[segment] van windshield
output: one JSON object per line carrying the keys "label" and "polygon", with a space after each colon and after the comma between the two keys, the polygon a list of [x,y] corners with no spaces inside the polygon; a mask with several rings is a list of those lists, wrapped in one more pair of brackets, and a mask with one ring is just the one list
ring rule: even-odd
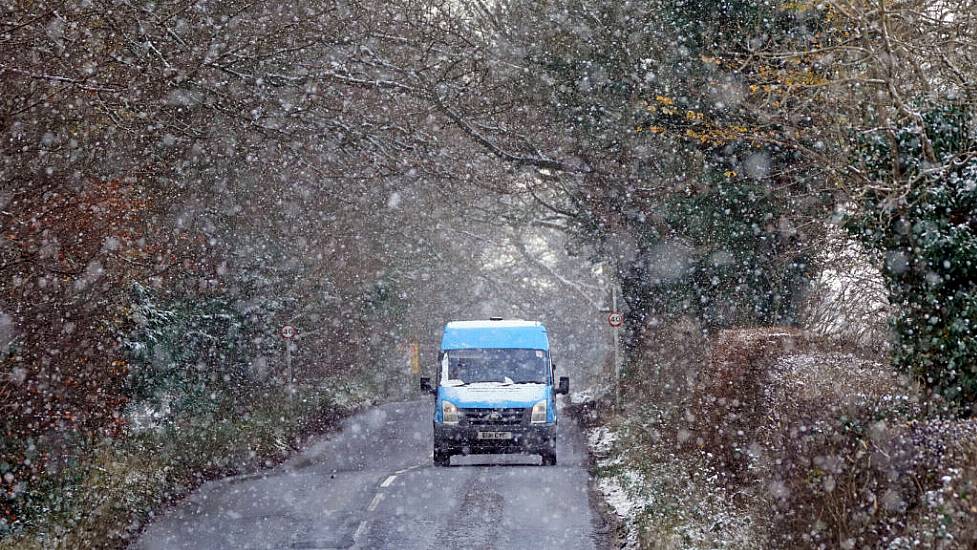
{"label": "van windshield", "polygon": [[480,349],[450,350],[444,353],[442,379],[456,383],[496,382],[509,383],[535,383],[544,384],[548,382],[548,359],[545,351],[528,349],[503,349],[488,348]]}

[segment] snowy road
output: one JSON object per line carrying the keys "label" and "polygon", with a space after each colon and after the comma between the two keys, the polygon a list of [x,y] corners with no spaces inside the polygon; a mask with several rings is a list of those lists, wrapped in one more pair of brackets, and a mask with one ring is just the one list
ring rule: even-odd
{"label": "snowy road", "polygon": [[596,548],[595,517],[589,503],[584,441],[579,429],[568,415],[561,416],[558,467],[538,467],[539,458],[518,456],[454,457],[450,469],[431,466],[431,401],[388,404],[345,420],[342,432],[325,439],[278,468],[253,476],[226,479],[206,484],[148,528],[133,549],[310,549],[351,548],[503,550],[521,548],[573,550]]}

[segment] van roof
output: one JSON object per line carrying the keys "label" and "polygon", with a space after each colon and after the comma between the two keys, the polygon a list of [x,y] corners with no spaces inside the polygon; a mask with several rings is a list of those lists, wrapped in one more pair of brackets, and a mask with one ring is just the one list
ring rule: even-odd
{"label": "van roof", "polygon": [[454,321],[446,324],[441,343],[441,350],[483,348],[532,349],[549,350],[549,345],[546,329],[540,322],[520,320],[474,320],[470,321]]}

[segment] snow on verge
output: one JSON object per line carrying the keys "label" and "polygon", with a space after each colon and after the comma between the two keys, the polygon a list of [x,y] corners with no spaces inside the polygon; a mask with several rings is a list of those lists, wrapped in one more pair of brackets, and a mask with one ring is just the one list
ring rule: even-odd
{"label": "snow on verge", "polygon": [[588,446],[596,462],[596,488],[618,519],[621,549],[638,550],[644,542],[655,547],[694,550],[733,548],[746,550],[767,548],[763,535],[746,512],[735,509],[725,492],[717,483],[718,474],[703,456],[677,454],[664,443],[660,445],[634,442],[628,435],[628,423],[612,429],[602,425],[587,431]]}
{"label": "snow on verge", "polygon": [[[636,489],[646,485],[642,475],[634,470],[624,468],[615,475],[598,475],[596,485],[600,493],[618,518],[624,532],[621,549],[626,550],[635,550],[639,549],[637,519],[640,511],[651,504],[650,499],[640,494]],[[597,463],[598,468],[602,470],[610,467],[621,468],[622,458],[612,454],[618,434],[604,425],[588,430],[587,435],[589,448]]]}

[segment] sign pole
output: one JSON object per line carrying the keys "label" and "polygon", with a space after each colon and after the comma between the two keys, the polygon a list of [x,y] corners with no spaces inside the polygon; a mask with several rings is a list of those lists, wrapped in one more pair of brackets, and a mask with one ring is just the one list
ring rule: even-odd
{"label": "sign pole", "polygon": [[[619,350],[619,339],[617,327],[612,327],[612,336],[614,340],[613,344],[614,354],[615,383],[615,409],[619,411],[620,403],[620,373]],[[613,312],[618,312],[616,290],[617,289],[612,285],[612,302],[611,307]]]}
{"label": "sign pole", "polygon": [[293,387],[294,378],[292,369],[291,350],[292,344],[290,340],[286,340],[285,361],[288,380],[287,389],[290,399],[294,398],[294,385]]}
{"label": "sign pole", "polygon": [[297,331],[294,326],[285,324],[281,329],[280,333],[285,342],[285,361],[287,381],[286,388],[290,400],[294,398],[294,376],[292,366],[292,360],[291,355],[293,339],[297,336]]}
{"label": "sign pole", "polygon": [[611,301],[609,310],[599,310],[608,313],[607,321],[611,329],[612,343],[613,347],[614,379],[614,407],[617,411],[620,406],[620,379],[621,371],[620,358],[621,354],[620,349],[620,342],[618,330],[624,323],[624,316],[618,309],[617,287],[611,284]]}

